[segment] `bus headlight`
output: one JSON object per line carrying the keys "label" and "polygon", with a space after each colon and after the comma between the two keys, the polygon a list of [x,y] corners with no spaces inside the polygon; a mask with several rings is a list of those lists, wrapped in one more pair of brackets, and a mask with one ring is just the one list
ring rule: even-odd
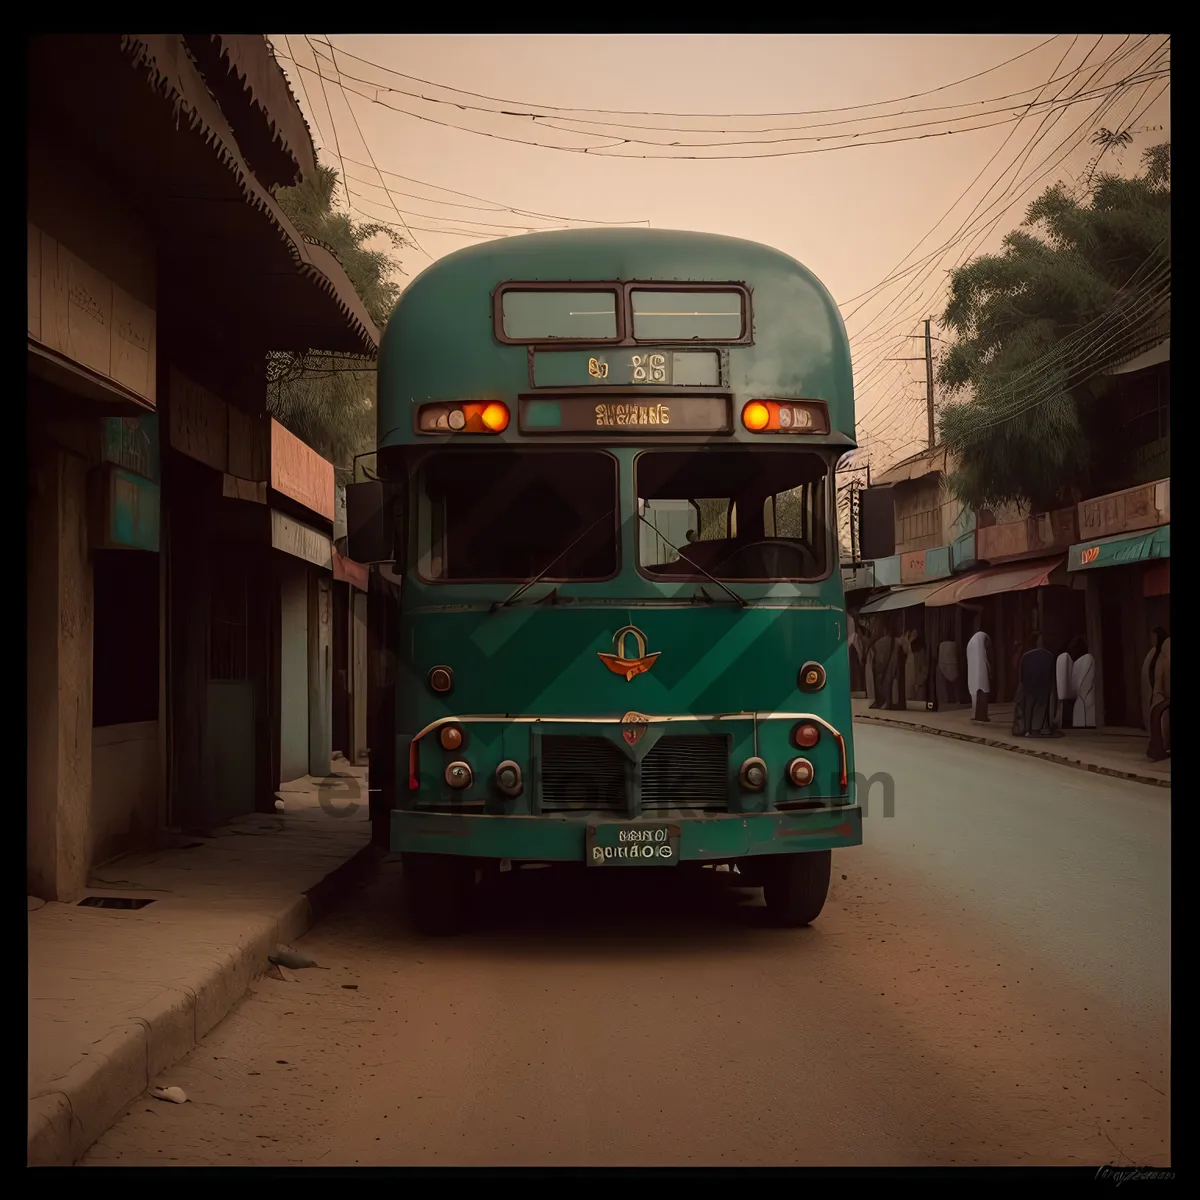
{"label": "bus headlight", "polygon": [[456,761],[449,764],[446,768],[444,776],[446,784],[453,789],[460,790],[468,788],[473,781],[473,774],[469,765],[463,761]]}
{"label": "bus headlight", "polygon": [[741,785],[744,790],[755,792],[763,790],[767,781],[767,768],[765,762],[760,758],[754,757],[746,760],[743,764],[740,771],[740,779]]}
{"label": "bus headlight", "polygon": [[522,789],[522,773],[519,764],[511,760],[507,760],[498,766],[495,777],[497,789],[505,796],[512,797],[519,795]]}
{"label": "bus headlight", "polygon": [[810,761],[801,757],[792,760],[789,765],[788,772],[791,783],[797,787],[806,787],[812,782],[815,773],[813,766]]}

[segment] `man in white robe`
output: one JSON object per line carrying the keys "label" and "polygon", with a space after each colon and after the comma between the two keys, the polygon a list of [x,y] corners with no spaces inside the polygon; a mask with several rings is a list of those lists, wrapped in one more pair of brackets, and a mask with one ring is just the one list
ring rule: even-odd
{"label": "man in white robe", "polygon": [[1075,692],[1072,680],[1073,660],[1069,650],[1064,650],[1058,657],[1056,664],[1056,689],[1061,708],[1060,719],[1060,728],[1065,729],[1071,728],[1074,706]]}
{"label": "man in white robe", "polygon": [[1072,727],[1091,729],[1096,727],[1095,700],[1095,661],[1093,656],[1085,650],[1075,659],[1072,668],[1071,683],[1075,694]]}
{"label": "man in white robe", "polygon": [[973,708],[972,721],[989,722],[988,703],[991,685],[991,643],[988,634],[981,628],[972,637],[968,643],[966,652],[967,662],[968,690]]}

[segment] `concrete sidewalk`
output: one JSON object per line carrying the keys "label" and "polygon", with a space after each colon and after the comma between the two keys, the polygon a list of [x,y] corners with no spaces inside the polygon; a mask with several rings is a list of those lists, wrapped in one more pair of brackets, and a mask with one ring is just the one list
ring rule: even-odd
{"label": "concrete sidewalk", "polygon": [[73,1164],[160,1072],[183,1057],[241,1000],[251,980],[268,969],[267,956],[277,943],[288,943],[302,935],[324,908],[365,875],[376,855],[370,850],[366,772],[338,758],[333,768],[338,778],[299,780],[283,789],[284,813],[250,815],[206,839],[178,839],[175,848],[123,858],[94,870],[87,895],[151,900],[144,908],[109,908],[29,901],[28,1032],[29,1036],[27,1162],[33,1166]]}
{"label": "concrete sidewalk", "polygon": [[909,710],[870,709],[868,699],[854,698],[852,705],[854,721],[910,728],[923,733],[950,737],[1036,757],[1063,765],[1165,788],[1171,787],[1171,759],[1156,763],[1146,758],[1148,735],[1141,731],[1124,729],[1068,730],[1060,738],[1028,738],[1015,736],[1011,733],[1014,705],[990,705],[988,724],[975,723],[968,708],[930,713],[911,700]]}

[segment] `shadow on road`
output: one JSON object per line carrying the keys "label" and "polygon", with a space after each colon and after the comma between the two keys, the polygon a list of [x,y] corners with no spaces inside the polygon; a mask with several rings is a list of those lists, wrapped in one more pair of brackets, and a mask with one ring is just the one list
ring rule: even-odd
{"label": "shadow on road", "polygon": [[811,929],[787,930],[771,927],[760,891],[733,886],[730,874],[706,871],[605,868],[601,871],[572,866],[513,871],[492,878],[479,887],[473,923],[467,931],[450,939],[426,939],[411,929],[404,910],[399,863],[390,859],[381,869],[361,917],[380,926],[374,931],[389,942],[453,946],[456,952],[482,956],[522,954],[572,954],[591,959],[613,956],[627,962],[631,954],[651,956],[710,955],[714,949],[761,951],[763,941],[782,942],[794,947],[821,937],[819,920]]}

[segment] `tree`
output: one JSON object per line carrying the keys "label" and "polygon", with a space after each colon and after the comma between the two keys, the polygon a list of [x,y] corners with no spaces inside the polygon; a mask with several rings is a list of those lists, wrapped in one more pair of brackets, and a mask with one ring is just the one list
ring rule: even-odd
{"label": "tree", "polygon": [[[354,455],[371,449],[375,438],[375,372],[373,364],[359,366],[358,360],[314,353],[272,353],[268,366],[268,411],[288,429],[342,468],[348,467]],[[395,250],[408,244],[392,227],[379,222],[359,221],[333,207],[340,176],[335,169],[318,163],[317,172],[295,187],[278,189],[276,199],[303,236],[328,248],[343,266],[374,323],[382,329],[396,303],[401,289],[394,279],[395,264],[387,250],[368,246],[375,239],[384,236]]]}
{"label": "tree", "polygon": [[1051,187],[1029,205],[1022,227],[1006,236],[1002,253],[978,257],[951,273],[949,300],[941,321],[957,338],[938,370],[939,383],[953,397],[962,397],[943,412],[939,432],[960,466],[949,482],[958,499],[976,510],[1018,501],[1042,512],[1066,502],[1112,461],[1117,452],[1104,417],[1110,385],[1099,372],[1135,347],[1151,325],[1170,313],[1170,143],[1165,143],[1142,154],[1142,173],[1132,178],[1098,174],[1082,199],[1075,199],[1063,184]]}

